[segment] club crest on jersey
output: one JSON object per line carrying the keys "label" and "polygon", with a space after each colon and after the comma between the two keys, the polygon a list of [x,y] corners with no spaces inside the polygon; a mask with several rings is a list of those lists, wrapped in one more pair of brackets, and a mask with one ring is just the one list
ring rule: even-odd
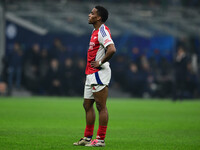
{"label": "club crest on jersey", "polygon": [[94,49],[92,48],[96,45],[95,44],[94,42],[90,42],[89,45],[89,49]]}
{"label": "club crest on jersey", "polygon": [[96,90],[95,86],[93,86],[92,89],[95,90]]}

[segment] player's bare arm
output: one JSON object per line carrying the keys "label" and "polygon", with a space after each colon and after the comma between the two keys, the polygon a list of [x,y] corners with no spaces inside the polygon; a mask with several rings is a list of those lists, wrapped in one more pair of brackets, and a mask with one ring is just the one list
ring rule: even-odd
{"label": "player's bare arm", "polygon": [[[106,49],[107,49],[106,54],[102,59],[103,60],[93,61],[92,60],[91,65],[93,68],[97,68],[101,66],[101,64],[105,63],[106,62],[111,59],[113,55],[116,51],[116,49],[114,45],[115,44],[111,44],[107,46]],[[101,61],[101,63],[98,62]]]}

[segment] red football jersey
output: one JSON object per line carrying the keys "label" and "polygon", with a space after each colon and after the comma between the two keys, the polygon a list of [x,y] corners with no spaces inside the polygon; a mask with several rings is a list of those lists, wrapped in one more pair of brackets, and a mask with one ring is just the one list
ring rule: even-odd
{"label": "red football jersey", "polygon": [[89,47],[87,55],[87,64],[85,72],[87,74],[91,74],[96,72],[100,70],[96,68],[92,68],[90,63],[92,62],[90,61],[98,61],[102,59],[105,55],[106,51],[106,47],[111,44],[114,44],[112,38],[111,39],[111,34],[109,28],[103,24],[102,24],[98,30],[96,30],[94,29],[92,33],[89,45]]}

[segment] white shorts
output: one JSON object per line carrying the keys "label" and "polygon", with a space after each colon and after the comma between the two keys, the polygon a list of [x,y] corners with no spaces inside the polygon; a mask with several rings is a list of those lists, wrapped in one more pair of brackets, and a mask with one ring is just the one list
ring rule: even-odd
{"label": "white shorts", "polygon": [[111,78],[111,70],[109,66],[109,63],[107,62],[105,63],[101,66],[102,69],[97,72],[96,72],[92,74],[86,75],[86,79],[84,91],[84,99],[94,99],[93,93],[95,92],[99,92],[100,91],[106,86],[108,86]]}

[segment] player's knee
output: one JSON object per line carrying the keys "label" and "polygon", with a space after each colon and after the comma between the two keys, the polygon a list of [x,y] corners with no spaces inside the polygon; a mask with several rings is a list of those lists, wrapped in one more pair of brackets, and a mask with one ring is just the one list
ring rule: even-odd
{"label": "player's knee", "polygon": [[96,102],[96,107],[99,112],[105,110],[103,109],[107,109],[105,108],[107,107],[102,104],[98,102]]}
{"label": "player's knee", "polygon": [[83,106],[86,112],[90,110],[91,106],[91,105],[85,102],[84,101]]}
{"label": "player's knee", "polygon": [[102,108],[100,104],[98,103],[96,103],[96,107],[98,111],[101,111]]}
{"label": "player's knee", "polygon": [[88,106],[84,101],[83,106],[86,111],[88,108]]}

